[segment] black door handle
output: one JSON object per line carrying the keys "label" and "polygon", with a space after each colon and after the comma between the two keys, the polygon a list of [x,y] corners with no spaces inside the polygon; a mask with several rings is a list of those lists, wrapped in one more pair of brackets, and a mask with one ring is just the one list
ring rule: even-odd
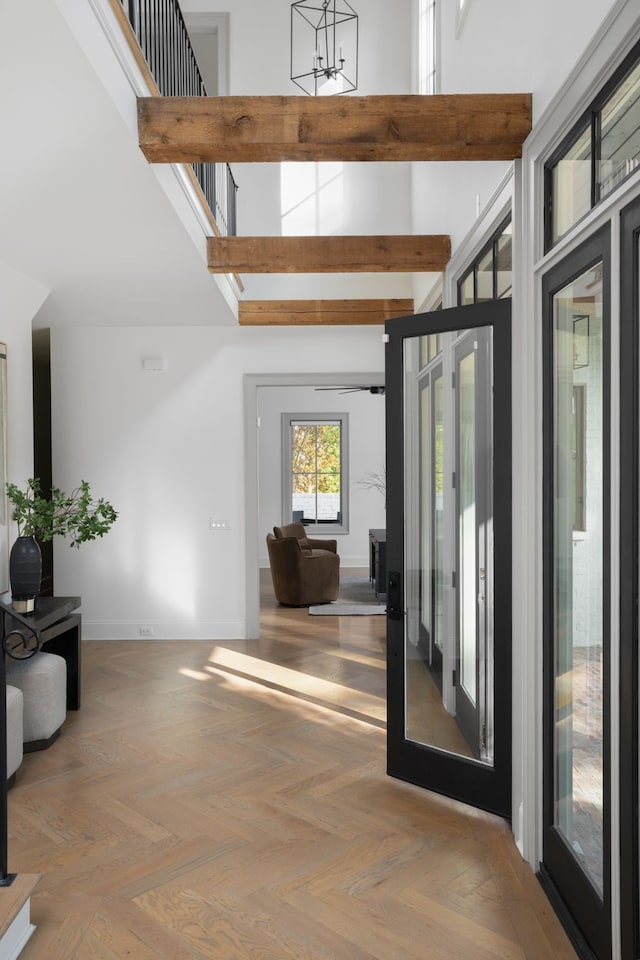
{"label": "black door handle", "polygon": [[387,614],[390,619],[398,620],[402,620],[404,616],[402,588],[402,580],[400,572],[390,571],[388,575],[387,600]]}

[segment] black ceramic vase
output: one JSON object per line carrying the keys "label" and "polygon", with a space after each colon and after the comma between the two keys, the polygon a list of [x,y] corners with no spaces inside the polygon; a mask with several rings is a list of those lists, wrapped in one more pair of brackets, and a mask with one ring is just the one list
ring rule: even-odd
{"label": "black ceramic vase", "polygon": [[33,612],[35,605],[35,600],[40,590],[42,567],[41,550],[34,536],[20,536],[15,540],[10,553],[10,577],[12,600],[12,605],[18,613],[28,613]]}

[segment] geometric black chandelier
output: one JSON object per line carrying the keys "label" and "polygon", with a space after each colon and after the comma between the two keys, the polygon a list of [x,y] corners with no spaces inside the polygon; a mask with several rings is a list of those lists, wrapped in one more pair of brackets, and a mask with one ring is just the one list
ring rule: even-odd
{"label": "geometric black chandelier", "polygon": [[312,95],[334,95],[357,90],[358,70],[358,16],[346,0],[296,0],[291,6],[291,79],[306,93]]}

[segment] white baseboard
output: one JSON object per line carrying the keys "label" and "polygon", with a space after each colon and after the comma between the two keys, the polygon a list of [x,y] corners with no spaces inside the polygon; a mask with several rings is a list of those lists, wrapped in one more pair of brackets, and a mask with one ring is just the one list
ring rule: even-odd
{"label": "white baseboard", "polygon": [[246,635],[245,621],[232,621],[158,622],[147,620],[135,623],[111,621],[90,621],[83,618],[82,625],[82,640],[220,640],[243,639]]}
{"label": "white baseboard", "polygon": [[28,898],[9,926],[0,940],[0,960],[16,960],[36,928],[30,921],[30,902]]}

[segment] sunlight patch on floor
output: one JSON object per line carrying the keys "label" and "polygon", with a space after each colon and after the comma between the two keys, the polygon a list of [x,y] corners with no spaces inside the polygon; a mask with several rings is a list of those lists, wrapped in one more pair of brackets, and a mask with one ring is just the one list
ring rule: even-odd
{"label": "sunlight patch on floor", "polygon": [[[221,647],[215,647],[204,670],[226,669],[249,679],[272,685],[280,690],[287,691],[336,707],[341,707],[379,721],[386,721],[386,701],[382,698],[377,697],[334,682],[315,677],[241,653]],[[196,679],[201,679],[201,672],[196,672]]]}

